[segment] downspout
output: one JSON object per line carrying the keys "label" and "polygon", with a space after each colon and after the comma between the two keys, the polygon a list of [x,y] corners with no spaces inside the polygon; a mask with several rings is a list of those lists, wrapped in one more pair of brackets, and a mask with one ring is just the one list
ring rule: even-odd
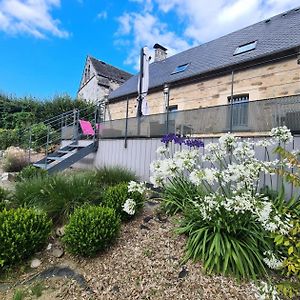
{"label": "downspout", "polygon": [[166,134],[170,133],[169,132],[169,85],[166,83],[164,86],[163,92],[164,94],[164,104],[166,116]]}

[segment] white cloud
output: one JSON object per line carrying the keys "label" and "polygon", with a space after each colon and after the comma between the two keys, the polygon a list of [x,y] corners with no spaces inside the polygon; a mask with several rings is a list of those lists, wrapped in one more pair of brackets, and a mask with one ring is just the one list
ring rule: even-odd
{"label": "white cloud", "polygon": [[0,30],[10,34],[23,34],[23,33],[31,35],[37,38],[45,38],[49,34],[57,37],[64,38],[69,36],[68,32],[59,28],[60,22],[59,20],[53,18],[50,13],[51,10],[60,6],[60,0],[24,0],[26,1],[18,0],[0,0]]}
{"label": "white cloud", "polygon": [[[147,12],[145,13],[127,13],[119,18],[120,26],[118,31],[118,35],[129,35],[131,32],[134,38],[129,48],[127,45],[128,55],[125,64],[133,65],[137,71],[139,67],[139,56],[140,48],[144,46],[149,46],[150,50],[155,43],[159,43],[165,46],[168,50],[169,55],[172,55],[176,53],[184,50],[190,47],[189,43],[183,39],[179,38],[176,33],[168,30],[168,26],[153,15]],[[122,38],[119,37],[117,41],[118,45],[122,44]],[[152,55],[153,58],[153,52]]]}
{"label": "white cloud", "polygon": [[210,1],[208,6],[207,0],[187,0],[183,1],[179,0],[153,0],[157,4],[160,11],[166,13],[174,13],[185,21],[185,28],[184,35],[186,38],[190,38],[197,43],[206,42],[231,32],[252,24],[261,20],[290,9],[299,5],[299,0],[218,0]]}
{"label": "white cloud", "polygon": [[107,19],[108,15],[107,11],[102,11],[98,13],[97,16],[98,19],[105,19],[103,20]]}
{"label": "white cloud", "polygon": [[[130,0],[143,8],[137,12],[127,12],[118,18],[119,26],[116,44],[122,46],[122,36],[127,37],[126,48],[128,52],[128,56],[125,62],[132,65],[137,69],[138,61],[139,49],[147,44],[150,48],[156,43],[160,43],[169,49],[169,55],[182,51],[192,46],[208,41],[255,23],[259,21],[295,7],[299,6],[299,0],[214,0],[210,1],[204,0]],[[178,20],[176,25],[181,30],[177,32],[171,30],[167,23],[170,15]],[[129,35],[133,40],[128,47],[128,39]]]}

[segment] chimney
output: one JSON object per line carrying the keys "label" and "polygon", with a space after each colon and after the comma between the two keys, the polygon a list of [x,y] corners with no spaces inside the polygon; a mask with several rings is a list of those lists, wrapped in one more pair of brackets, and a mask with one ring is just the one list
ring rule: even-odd
{"label": "chimney", "polygon": [[157,43],[152,47],[155,49],[155,57],[154,62],[160,61],[166,59],[167,57],[167,48],[166,48],[161,45]]}

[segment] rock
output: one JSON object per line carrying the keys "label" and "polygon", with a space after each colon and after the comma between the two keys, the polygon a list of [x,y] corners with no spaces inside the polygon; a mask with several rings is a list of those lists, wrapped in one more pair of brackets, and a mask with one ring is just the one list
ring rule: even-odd
{"label": "rock", "polygon": [[157,221],[162,223],[166,223],[168,219],[167,217],[164,217],[160,214],[162,213],[157,213],[156,218]]}
{"label": "rock", "polygon": [[8,173],[3,173],[1,176],[1,181],[8,181]]}
{"label": "rock", "polygon": [[60,248],[55,248],[53,249],[51,254],[55,257],[57,258],[61,258],[64,254],[64,250]]}
{"label": "rock", "polygon": [[16,174],[14,173],[10,173],[6,172],[4,173],[3,173],[1,177],[1,181],[14,181],[16,176]]}
{"label": "rock", "polygon": [[188,271],[185,266],[183,266],[181,271],[179,273],[178,278],[183,278],[187,276],[189,272]]}
{"label": "rock", "polygon": [[153,216],[146,216],[143,220],[144,223],[148,223],[152,218],[153,220]]}
{"label": "rock", "polygon": [[53,244],[49,243],[46,249],[48,251],[52,249],[52,245]]}
{"label": "rock", "polygon": [[32,260],[30,266],[32,268],[37,268],[41,265],[41,261],[38,259],[36,258]]}
{"label": "rock", "polygon": [[119,292],[120,290],[120,288],[116,285],[114,285],[111,290],[114,292]]}
{"label": "rock", "polygon": [[140,229],[145,230],[150,230],[150,228],[149,227],[142,224],[140,225]]}
{"label": "rock", "polygon": [[58,227],[56,230],[56,234],[59,238],[60,237],[64,236],[65,232],[65,228],[63,225],[62,227]]}

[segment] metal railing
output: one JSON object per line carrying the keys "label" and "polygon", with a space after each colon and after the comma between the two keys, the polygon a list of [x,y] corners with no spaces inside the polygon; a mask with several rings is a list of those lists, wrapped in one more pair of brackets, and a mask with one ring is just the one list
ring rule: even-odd
{"label": "metal railing", "polygon": [[[76,109],[66,112],[37,124],[35,124],[30,127],[25,129],[20,132],[21,139],[19,146],[27,150],[29,163],[32,161],[32,152],[37,151],[44,154],[45,156],[59,148],[63,140],[68,140],[77,143],[79,139],[90,138],[95,142],[99,135],[98,136],[99,113],[98,106],[95,106],[92,110],[90,107],[80,110]],[[90,121],[96,134],[94,136],[86,137],[81,134],[79,122],[81,120]]]}
{"label": "metal railing", "polygon": [[229,132],[254,134],[261,133],[266,133],[274,127],[285,125],[294,133],[300,133],[300,95],[284,97],[263,100],[251,101],[247,102],[218,106],[181,111],[150,115],[137,118],[131,118],[108,121],[101,123],[100,130],[100,138],[115,138],[142,137],[160,137],[168,133],[175,133],[186,136],[190,136],[218,134]]}

